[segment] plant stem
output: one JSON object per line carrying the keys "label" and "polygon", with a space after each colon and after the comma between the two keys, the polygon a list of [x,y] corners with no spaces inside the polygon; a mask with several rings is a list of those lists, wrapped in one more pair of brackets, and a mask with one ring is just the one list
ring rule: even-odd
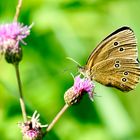
{"label": "plant stem", "polygon": [[16,8],[16,12],[14,17],[14,21],[17,21],[20,11],[22,4],[22,0],[18,0],[18,3]]}
{"label": "plant stem", "polygon": [[53,120],[47,128],[46,131],[48,132],[52,129],[55,124],[63,114],[68,108],[69,107],[66,103],[63,107]]}
{"label": "plant stem", "polygon": [[15,66],[15,68],[17,80],[19,91],[19,95],[20,99],[18,100],[20,100],[20,104],[22,112],[22,114],[24,122],[28,121],[27,120],[27,117],[26,112],[25,105],[23,97],[22,88],[20,76],[19,69],[19,65],[17,64],[13,65]]}

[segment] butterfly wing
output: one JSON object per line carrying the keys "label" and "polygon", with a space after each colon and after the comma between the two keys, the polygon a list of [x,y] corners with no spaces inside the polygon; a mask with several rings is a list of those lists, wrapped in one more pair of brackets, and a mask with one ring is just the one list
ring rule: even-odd
{"label": "butterfly wing", "polygon": [[122,27],[114,32],[108,36],[95,48],[91,54],[88,59],[87,64],[89,68],[93,66],[95,64],[103,60],[113,57],[122,57],[137,58],[137,56],[136,39],[134,34],[132,30],[128,27]]}
{"label": "butterfly wing", "polygon": [[129,91],[135,88],[135,87],[139,80],[140,76],[140,67],[138,61],[133,59],[123,58],[112,58],[105,60],[98,63],[92,67],[91,72],[91,77],[98,82],[107,86],[110,86],[115,87],[123,91]]}
{"label": "butterfly wing", "polygon": [[122,27],[111,34],[100,43],[93,51],[88,59],[87,63],[85,67],[89,72],[89,76],[93,79],[103,84],[108,86],[112,86],[118,88],[123,91],[129,91],[133,89],[134,89],[135,85],[138,83],[140,75],[140,68],[138,60],[138,56],[136,44],[136,39],[134,34],[132,30],[128,27]]}

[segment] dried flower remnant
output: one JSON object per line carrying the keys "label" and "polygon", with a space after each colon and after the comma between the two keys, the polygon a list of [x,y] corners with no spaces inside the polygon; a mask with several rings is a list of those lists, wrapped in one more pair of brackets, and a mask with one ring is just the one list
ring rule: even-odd
{"label": "dried flower remnant", "polygon": [[84,93],[88,93],[90,99],[93,100],[93,89],[95,86],[93,82],[89,79],[85,77],[83,78],[82,79],[79,75],[74,78],[74,82],[73,86],[66,91],[64,97],[64,101],[65,99],[66,104],[71,105],[79,102],[84,94]]}
{"label": "dried flower remnant", "polygon": [[0,25],[0,52],[1,54],[5,54],[5,59],[6,59],[8,63],[14,63],[15,61],[19,62],[22,58],[22,51],[19,44],[20,42],[25,45],[27,44],[22,40],[24,39],[30,34],[30,30],[33,24],[29,26],[24,26],[24,25],[17,22],[14,22],[10,24],[6,24]]}
{"label": "dried flower remnant", "polygon": [[42,137],[42,132],[41,128],[49,126],[47,125],[43,125],[39,122],[39,118],[40,114],[39,113],[38,115],[36,110],[33,114],[34,115],[30,118],[32,119],[24,123],[20,123],[19,125],[22,131],[23,136],[28,139],[35,140],[41,139]]}

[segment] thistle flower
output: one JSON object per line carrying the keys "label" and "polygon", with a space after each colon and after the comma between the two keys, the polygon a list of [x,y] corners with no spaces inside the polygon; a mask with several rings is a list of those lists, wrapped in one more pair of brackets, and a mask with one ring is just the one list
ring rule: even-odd
{"label": "thistle flower", "polygon": [[93,89],[95,86],[91,80],[85,77],[84,78],[80,78],[80,76],[76,76],[74,79],[74,83],[72,87],[67,90],[64,96],[64,99],[67,104],[70,105],[74,104],[79,102],[84,94],[85,93],[87,93],[88,94],[90,99],[93,101]]}
{"label": "thistle flower", "polygon": [[13,62],[17,61],[19,62],[22,58],[22,51],[21,51],[19,43],[21,42],[22,44],[26,45],[26,43],[22,40],[24,39],[30,34],[30,30],[32,26],[33,25],[29,26],[22,26],[24,25],[17,22],[14,22],[10,24],[6,24],[0,25],[0,53],[5,54],[5,59],[6,59],[8,63],[15,63]]}
{"label": "thistle flower", "polygon": [[22,131],[23,136],[28,139],[33,140],[38,140],[42,138],[42,133],[41,128],[49,126],[47,125],[42,125],[39,121],[40,114],[37,114],[37,111],[35,111],[32,116],[30,120],[24,123],[19,123],[19,125]]}

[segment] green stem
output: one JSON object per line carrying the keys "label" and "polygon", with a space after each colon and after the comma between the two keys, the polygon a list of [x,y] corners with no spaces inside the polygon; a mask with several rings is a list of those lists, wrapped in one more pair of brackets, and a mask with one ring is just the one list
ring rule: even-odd
{"label": "green stem", "polygon": [[20,100],[20,104],[22,112],[22,114],[24,122],[28,121],[27,120],[27,117],[26,112],[25,105],[23,97],[22,88],[20,76],[19,69],[19,65],[17,64],[15,64],[15,68],[17,80],[19,91],[19,95],[20,99],[18,100]]}
{"label": "green stem", "polygon": [[69,105],[65,104],[63,107],[53,120],[47,128],[46,131],[48,132],[52,129],[55,124],[64,113],[67,109],[68,109]]}
{"label": "green stem", "polygon": [[16,12],[14,17],[14,21],[17,21],[18,19],[18,18],[22,4],[22,0],[18,0],[18,3],[16,8]]}

